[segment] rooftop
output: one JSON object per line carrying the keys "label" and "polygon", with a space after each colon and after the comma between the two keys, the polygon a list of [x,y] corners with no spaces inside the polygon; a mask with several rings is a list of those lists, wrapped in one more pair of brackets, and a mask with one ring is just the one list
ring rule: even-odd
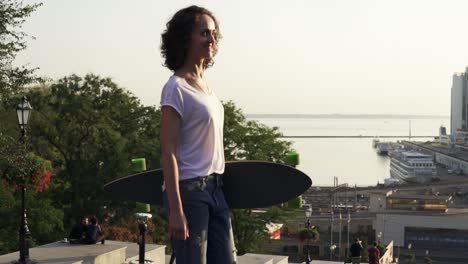
{"label": "rooftop", "polygon": [[447,155],[468,162],[468,151],[460,149],[451,149],[446,146],[447,145],[440,145],[439,143],[435,142],[408,142],[408,143],[419,146],[419,147],[426,148],[429,150]]}
{"label": "rooftop", "polygon": [[447,201],[451,199],[451,196],[444,196],[430,195],[420,194],[402,193],[396,192],[387,197],[389,198],[402,199],[406,199],[425,200],[434,200]]}

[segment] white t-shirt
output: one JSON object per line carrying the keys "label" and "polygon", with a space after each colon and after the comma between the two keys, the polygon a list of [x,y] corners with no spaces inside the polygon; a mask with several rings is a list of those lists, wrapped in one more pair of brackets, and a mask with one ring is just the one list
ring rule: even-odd
{"label": "white t-shirt", "polygon": [[213,91],[209,91],[209,94],[204,93],[193,87],[183,78],[173,75],[164,86],[161,97],[161,106],[170,106],[178,112],[181,118],[181,127],[178,142],[176,149],[176,156],[179,172],[179,180],[183,180],[201,176],[205,176],[214,173],[223,174],[225,162],[224,156],[223,137],[224,109],[222,104]]}

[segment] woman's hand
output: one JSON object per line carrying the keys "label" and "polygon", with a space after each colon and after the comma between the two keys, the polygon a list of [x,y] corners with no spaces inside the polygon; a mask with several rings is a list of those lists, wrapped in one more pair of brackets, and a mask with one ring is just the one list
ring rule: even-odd
{"label": "woman's hand", "polygon": [[186,218],[183,212],[176,212],[172,213],[171,211],[169,218],[169,233],[172,239],[181,240],[186,240],[189,236],[189,232],[187,223]]}

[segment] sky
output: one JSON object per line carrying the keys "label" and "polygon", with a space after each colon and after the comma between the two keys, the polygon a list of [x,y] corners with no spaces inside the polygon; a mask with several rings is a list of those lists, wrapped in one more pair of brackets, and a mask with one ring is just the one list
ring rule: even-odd
{"label": "sky", "polygon": [[[163,60],[160,54],[160,36],[167,22],[177,10],[195,4],[211,10],[219,21],[222,37],[214,66],[205,73],[209,85],[223,101],[233,100],[246,114],[381,114],[450,115],[450,93],[453,73],[464,72],[468,64],[468,36],[466,28],[468,1],[460,0],[298,0],[280,1],[276,0],[196,1],[174,0],[43,0],[43,5],[24,23],[23,30],[36,38],[28,41],[29,47],[18,55],[16,64],[40,68],[37,73],[56,79],[72,74],[84,75],[90,73],[112,78],[118,85],[128,90],[140,99],[142,104],[158,106],[162,87],[172,73],[162,66]],[[39,1],[27,0],[25,4]]]}

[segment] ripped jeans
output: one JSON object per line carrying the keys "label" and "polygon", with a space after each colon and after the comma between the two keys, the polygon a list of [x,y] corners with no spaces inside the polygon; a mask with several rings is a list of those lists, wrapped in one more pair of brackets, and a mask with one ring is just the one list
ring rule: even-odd
{"label": "ripped jeans", "polygon": [[[186,240],[173,240],[173,249],[175,253],[177,264],[230,264],[235,263],[235,252],[230,221],[229,210],[222,189],[222,176],[216,175],[211,175],[194,179],[184,180],[179,182],[179,186],[183,209],[187,220],[189,232],[189,238]],[[170,214],[166,191],[164,191],[163,196],[164,206],[167,212]]]}

